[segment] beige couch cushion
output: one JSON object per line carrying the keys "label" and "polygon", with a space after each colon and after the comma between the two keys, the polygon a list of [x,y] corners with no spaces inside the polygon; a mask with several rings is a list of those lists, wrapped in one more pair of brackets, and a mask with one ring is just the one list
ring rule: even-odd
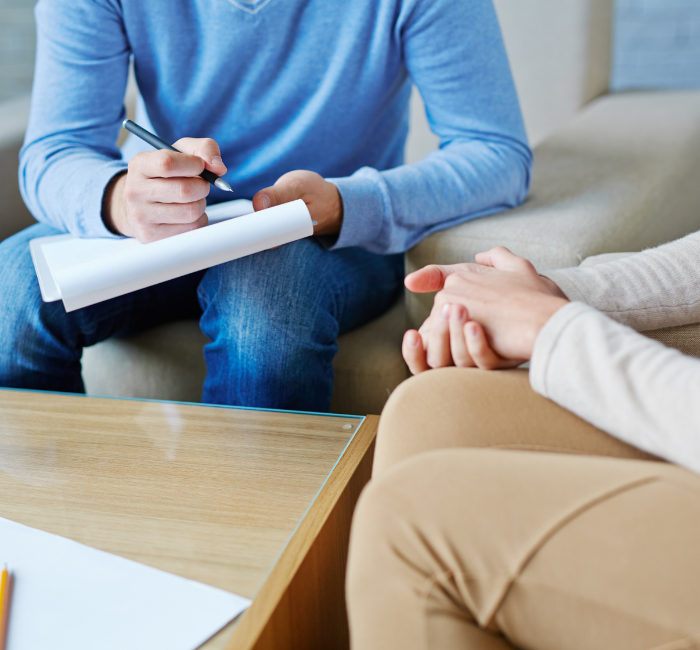
{"label": "beige couch cushion", "polygon": [[0,103],[0,177],[2,181],[0,188],[1,203],[0,208],[0,241],[33,224],[35,221],[22,200],[18,183],[18,159],[28,119],[30,99],[28,95]]}
{"label": "beige couch cushion", "polygon": [[[202,348],[208,340],[200,330],[196,320],[165,325],[128,339],[113,339],[84,350],[83,358],[83,374],[88,394],[97,395],[196,402],[201,401],[202,387],[206,372]],[[339,350],[334,362],[335,374],[335,388],[332,406],[332,412],[363,415],[380,413],[390,392],[409,375],[401,355],[401,341],[405,326],[405,307],[401,300],[396,306],[379,318],[359,329],[339,338]]]}
{"label": "beige couch cushion", "polygon": [[359,414],[380,414],[387,399],[395,387],[409,376],[409,371],[403,360],[401,353],[401,343],[406,327],[406,314],[404,300],[400,300],[392,309],[376,320],[338,339],[339,351],[334,361],[335,383],[331,410],[336,413]]}
{"label": "beige couch cushion", "polygon": [[[595,101],[561,129],[536,148],[531,195],[518,209],[470,222],[428,237],[407,253],[407,272],[432,263],[453,263],[472,260],[475,254],[497,245],[504,245],[533,261],[538,268],[560,268],[579,265],[588,256],[615,251],[635,251],[677,238],[700,228],[700,184],[697,179],[700,166],[700,91],[643,93],[611,95]],[[414,326],[422,322],[432,303],[432,296],[407,294],[409,325]]]}

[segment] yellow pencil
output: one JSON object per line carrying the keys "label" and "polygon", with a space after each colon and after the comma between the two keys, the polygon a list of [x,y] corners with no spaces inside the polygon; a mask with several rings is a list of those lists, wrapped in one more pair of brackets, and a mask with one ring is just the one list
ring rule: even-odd
{"label": "yellow pencil", "polygon": [[11,594],[11,577],[6,564],[0,576],[0,650],[5,650],[6,644],[7,632],[9,620],[9,614]]}

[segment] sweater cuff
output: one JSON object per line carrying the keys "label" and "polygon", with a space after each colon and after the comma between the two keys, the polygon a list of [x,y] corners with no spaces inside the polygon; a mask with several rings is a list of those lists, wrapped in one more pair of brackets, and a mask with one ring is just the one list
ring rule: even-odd
{"label": "sweater cuff", "polygon": [[530,363],[529,380],[534,391],[546,397],[550,397],[547,382],[547,377],[557,346],[562,334],[572,321],[582,315],[596,310],[580,302],[571,302],[555,312],[540,331],[536,338]]}
{"label": "sweater cuff", "polygon": [[104,194],[108,185],[115,176],[127,170],[127,164],[120,160],[109,162],[95,171],[86,185],[83,197],[82,206],[77,219],[78,230],[77,235],[83,238],[115,238],[120,236],[109,231],[102,220],[102,210]]}
{"label": "sweater cuff", "polygon": [[575,278],[579,270],[576,266],[572,268],[548,271],[539,274],[553,281],[570,301],[587,302],[584,295],[576,285]]}
{"label": "sweater cuff", "polygon": [[369,168],[362,168],[350,177],[325,179],[337,187],[343,203],[343,221],[339,235],[335,239],[327,237],[322,240],[325,246],[332,250],[355,246],[362,246],[376,241],[381,231],[385,213],[385,207],[379,180],[379,174],[376,170]]}

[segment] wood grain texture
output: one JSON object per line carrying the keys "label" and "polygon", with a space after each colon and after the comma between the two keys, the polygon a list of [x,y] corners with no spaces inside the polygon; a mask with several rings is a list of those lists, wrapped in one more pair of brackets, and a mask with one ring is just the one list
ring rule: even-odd
{"label": "wood grain texture", "polygon": [[[175,574],[256,599],[276,591],[266,584],[279,585],[281,573],[295,574],[304,553],[290,563],[290,549],[311,548],[313,539],[354,473],[364,434],[347,449],[328,483],[327,478],[362,419],[209,407],[199,405],[110,399],[0,389],[0,515]],[[240,625],[231,625],[204,646],[208,650],[220,650]],[[314,505],[297,529],[312,501]]]}
{"label": "wood grain texture", "polygon": [[344,591],[347,555],[352,514],[361,490],[370,478],[375,438],[379,420],[378,416],[368,416],[296,531],[250,608],[242,618],[225,650],[340,650],[349,647]]}

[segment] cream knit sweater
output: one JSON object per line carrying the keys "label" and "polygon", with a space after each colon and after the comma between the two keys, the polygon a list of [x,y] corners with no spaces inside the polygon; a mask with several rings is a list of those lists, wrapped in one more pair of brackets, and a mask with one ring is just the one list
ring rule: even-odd
{"label": "cream knit sweater", "polygon": [[576,268],[547,272],[546,276],[553,280],[572,302],[558,311],[547,323],[536,340],[530,367],[530,381],[534,390],[629,444],[700,473],[700,360],[688,357],[636,332],[700,322],[700,236],[699,232],[676,241],[626,258],[587,268]]}

